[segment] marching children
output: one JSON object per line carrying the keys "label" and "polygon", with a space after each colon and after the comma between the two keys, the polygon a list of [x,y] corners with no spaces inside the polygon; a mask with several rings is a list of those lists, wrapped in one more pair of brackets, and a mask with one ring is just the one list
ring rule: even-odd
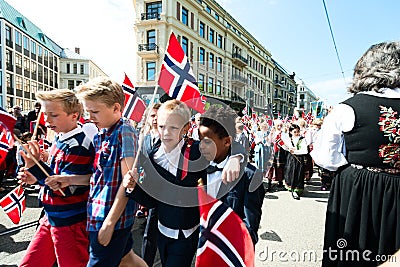
{"label": "marching children", "polygon": [[121,114],[124,104],[124,94],[121,86],[108,78],[98,77],[78,87],[77,94],[82,101],[86,111],[90,114],[90,118],[100,130],[93,140],[96,153],[94,165],[94,173],[90,180],[90,190],[88,204],[88,218],[87,229],[89,233],[89,261],[87,266],[100,266],[111,267],[125,264],[131,266],[146,266],[145,262],[135,254],[132,249],[133,241],[131,231],[134,219],[135,203],[125,196],[125,190],[121,185],[123,176],[127,173],[132,166],[137,152],[137,132]]}
{"label": "marching children", "polygon": [[[200,220],[197,196],[198,179],[206,177],[206,168],[209,162],[202,158],[199,149],[199,142],[184,138],[189,128],[190,112],[187,106],[178,100],[171,100],[162,104],[158,112],[158,126],[161,142],[156,145],[149,154],[141,153],[141,164],[147,176],[139,186],[135,184],[132,172],[124,177],[124,186],[134,189],[130,196],[147,207],[158,207],[158,247],[162,265],[168,267],[177,266],[190,267],[197,248],[199,233],[199,220]],[[231,181],[239,175],[239,162],[236,158],[227,164],[228,174],[227,180]]]}
{"label": "marching children", "polygon": [[[21,152],[25,162],[25,168],[21,168],[19,176],[22,182],[32,184],[38,182],[41,186],[39,195],[40,203],[44,206],[45,216],[40,220],[40,224],[29,246],[20,266],[37,266],[52,267],[56,261],[59,267],[72,266],[86,266],[88,259],[88,234],[86,230],[87,204],[89,189],[88,183],[81,185],[73,183],[69,186],[52,190],[44,183],[47,176],[34,162],[32,158]],[[61,175],[67,177],[74,175],[88,181],[90,176],[95,152],[91,141],[86,137],[81,128],[77,126],[77,121],[82,111],[82,107],[72,90],[64,89],[49,91],[41,91],[36,93],[36,98],[42,103],[47,125],[58,134],[50,150],[48,165],[40,161],[41,166],[51,175]],[[38,143],[34,141],[24,146],[36,159],[40,159],[40,149]]]}
{"label": "marching children", "polygon": [[226,184],[222,183],[220,178],[222,169],[226,164],[231,153],[231,144],[236,132],[234,119],[236,115],[233,110],[226,108],[218,108],[212,105],[200,118],[199,134],[200,140],[200,150],[202,154],[207,160],[211,161],[210,165],[207,169],[207,178],[205,182],[207,185],[207,193],[213,197],[219,199],[233,209],[243,220],[255,245],[258,240],[257,233],[261,218],[261,210],[265,192],[263,185],[263,172],[247,162],[244,163],[245,167],[245,171],[239,180]]}

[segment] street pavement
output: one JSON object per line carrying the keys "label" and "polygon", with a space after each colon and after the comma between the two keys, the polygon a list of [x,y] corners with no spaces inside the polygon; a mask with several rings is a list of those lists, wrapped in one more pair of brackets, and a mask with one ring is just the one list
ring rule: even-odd
{"label": "street pavement", "polygon": [[[255,249],[256,267],[267,266],[301,266],[308,267],[321,266],[325,213],[329,192],[321,191],[319,178],[315,172],[310,185],[306,185],[304,193],[300,200],[294,200],[289,192],[285,190],[279,190],[275,187],[274,191],[265,195],[261,225],[259,231],[259,240]],[[2,210],[0,210],[0,267],[17,266],[22,258],[35,230],[35,226],[25,225],[29,223],[33,223],[39,218],[41,210],[37,204],[37,189],[26,189],[27,210],[23,214],[20,224],[16,227]],[[136,223],[134,227],[134,250],[140,255],[141,232]],[[11,190],[16,182],[12,180],[6,180],[5,185],[6,189]],[[154,266],[161,266],[158,258]],[[24,225],[29,226],[24,229],[17,229]],[[6,193],[0,193],[1,198]]]}

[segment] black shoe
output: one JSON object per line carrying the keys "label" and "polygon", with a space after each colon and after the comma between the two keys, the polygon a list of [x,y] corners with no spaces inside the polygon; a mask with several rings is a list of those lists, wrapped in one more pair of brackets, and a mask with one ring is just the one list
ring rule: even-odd
{"label": "black shoe", "polygon": [[292,195],[293,199],[298,200],[300,200],[300,196],[296,193],[298,192],[292,191]]}
{"label": "black shoe", "polygon": [[278,187],[279,188],[283,188],[284,186],[282,181],[279,181],[278,184],[277,188]]}

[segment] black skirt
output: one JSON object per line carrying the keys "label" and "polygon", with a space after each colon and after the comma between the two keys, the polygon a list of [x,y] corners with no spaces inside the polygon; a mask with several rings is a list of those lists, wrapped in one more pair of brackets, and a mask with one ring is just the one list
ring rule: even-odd
{"label": "black skirt", "polygon": [[328,203],[325,228],[323,266],[376,266],[385,261],[400,248],[400,176],[369,171],[365,169],[358,169],[348,166],[337,173],[333,181]]}
{"label": "black skirt", "polygon": [[302,193],[304,186],[305,156],[306,155],[294,155],[290,153],[288,153],[285,168],[284,175],[286,187],[288,190],[295,191],[299,193]]}

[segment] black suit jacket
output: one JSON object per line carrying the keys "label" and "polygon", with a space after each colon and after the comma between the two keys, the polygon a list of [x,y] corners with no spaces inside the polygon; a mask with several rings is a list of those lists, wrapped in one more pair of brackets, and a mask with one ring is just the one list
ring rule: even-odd
{"label": "black suit jacket", "polygon": [[226,184],[222,183],[218,192],[217,198],[234,210],[237,215],[242,218],[250,234],[254,245],[257,243],[258,239],[258,234],[257,234],[260,223],[262,211],[262,206],[265,194],[265,190],[263,185],[262,174],[256,167],[249,163],[244,167],[244,172],[241,178],[231,183]]}

